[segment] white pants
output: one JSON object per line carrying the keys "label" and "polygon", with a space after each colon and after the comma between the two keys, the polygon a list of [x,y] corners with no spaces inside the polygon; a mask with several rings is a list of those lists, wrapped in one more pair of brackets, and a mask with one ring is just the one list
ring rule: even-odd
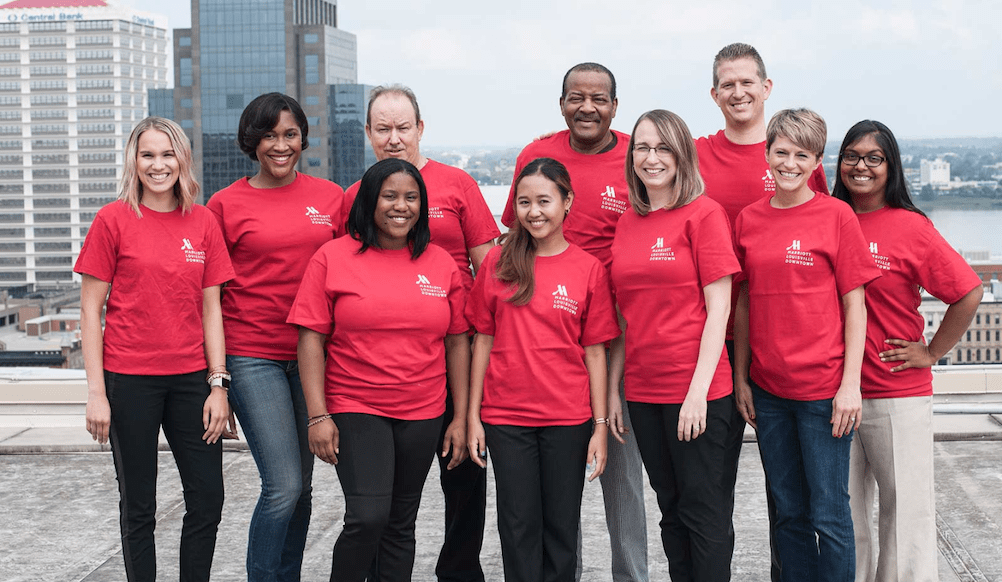
{"label": "white pants", "polygon": [[[852,443],[849,482],[850,501],[856,545],[856,582],[934,582],[938,580],[933,459],[932,396],[903,398],[863,399],[862,422]],[[878,527],[873,523],[874,491],[878,491],[879,512]],[[874,552],[875,537],[879,539],[879,554]]]}

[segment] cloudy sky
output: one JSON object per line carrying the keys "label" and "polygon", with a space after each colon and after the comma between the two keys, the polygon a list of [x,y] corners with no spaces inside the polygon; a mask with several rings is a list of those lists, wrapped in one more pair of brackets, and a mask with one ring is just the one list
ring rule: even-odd
{"label": "cloudy sky", "polygon": [[[426,124],[425,146],[521,146],[543,131],[565,128],[558,106],[561,77],[570,66],[583,61],[600,61],[617,76],[619,108],[613,127],[628,133],[641,112],[662,107],[682,115],[695,135],[711,134],[722,127],[721,114],[709,97],[712,58],[721,47],[735,41],[748,42],[760,51],[775,84],[766,115],[784,107],[808,106],[827,119],[830,139],[839,140],[849,126],[863,118],[883,120],[901,137],[1002,136],[1002,34],[1002,3],[997,0],[917,0],[812,2],[787,0],[727,1],[631,0],[618,9],[608,0],[520,0],[500,1],[440,0],[430,3],[407,0],[340,0],[339,27],[358,35],[359,82],[370,84],[401,82],[416,90]],[[139,9],[162,13],[166,5],[171,28],[190,27],[190,7],[185,1],[118,0]]]}

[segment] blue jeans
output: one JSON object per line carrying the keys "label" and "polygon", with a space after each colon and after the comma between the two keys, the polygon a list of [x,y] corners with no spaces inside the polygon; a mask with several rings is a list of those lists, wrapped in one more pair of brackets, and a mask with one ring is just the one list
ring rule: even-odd
{"label": "blue jeans", "polygon": [[810,581],[853,582],[855,575],[855,545],[848,491],[850,449],[853,433],[838,439],[832,436],[832,403],[831,399],[812,401],[795,401],[775,396],[752,383],[753,398],[758,428],[758,440],[764,468],[776,508],[775,543],[781,564],[780,580],[804,582]]}
{"label": "blue jeans", "polygon": [[300,581],[300,573],[311,513],[313,456],[309,449],[306,423],[308,414],[300,381],[297,362],[227,355],[227,367],[232,376],[229,400],[236,413],[261,477],[261,493],[250,523],[246,566],[249,582]]}

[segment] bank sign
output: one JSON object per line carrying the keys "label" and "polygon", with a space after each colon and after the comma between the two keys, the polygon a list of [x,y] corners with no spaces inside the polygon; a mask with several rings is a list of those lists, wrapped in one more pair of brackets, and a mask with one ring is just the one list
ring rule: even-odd
{"label": "bank sign", "polygon": [[[103,7],[96,10],[90,10],[71,12],[37,10],[28,12],[12,12],[6,15],[6,22],[44,22],[67,21],[100,20],[127,20],[133,23],[154,27],[166,28],[166,17],[147,13],[139,14],[127,9],[107,7]],[[1,22],[4,16],[0,16]]]}

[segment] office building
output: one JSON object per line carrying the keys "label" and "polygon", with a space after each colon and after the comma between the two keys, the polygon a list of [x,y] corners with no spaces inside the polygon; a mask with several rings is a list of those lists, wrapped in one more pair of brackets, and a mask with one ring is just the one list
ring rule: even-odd
{"label": "office building", "polygon": [[260,94],[275,91],[293,96],[303,107],[309,122],[309,148],[303,152],[297,171],[329,179],[335,179],[335,166],[338,117],[334,85],[356,86],[357,80],[356,36],[337,28],[337,6],[334,0],[263,0],[250,4],[234,0],[192,0],[192,28],[174,30],[175,71],[174,116],[192,140],[197,176],[206,198],[239,178],[254,174],[257,166],[235,145],[239,118],[245,106]]}
{"label": "office building", "polygon": [[98,209],[116,198],[124,144],[135,123],[147,116],[147,90],[167,87],[167,17],[95,0],[17,0],[0,5],[0,287],[30,290],[67,285],[80,280],[71,270],[88,228]]}
{"label": "office building", "polygon": [[923,159],[920,163],[920,185],[946,185],[950,183],[950,163],[941,159],[937,159],[933,161]]}

